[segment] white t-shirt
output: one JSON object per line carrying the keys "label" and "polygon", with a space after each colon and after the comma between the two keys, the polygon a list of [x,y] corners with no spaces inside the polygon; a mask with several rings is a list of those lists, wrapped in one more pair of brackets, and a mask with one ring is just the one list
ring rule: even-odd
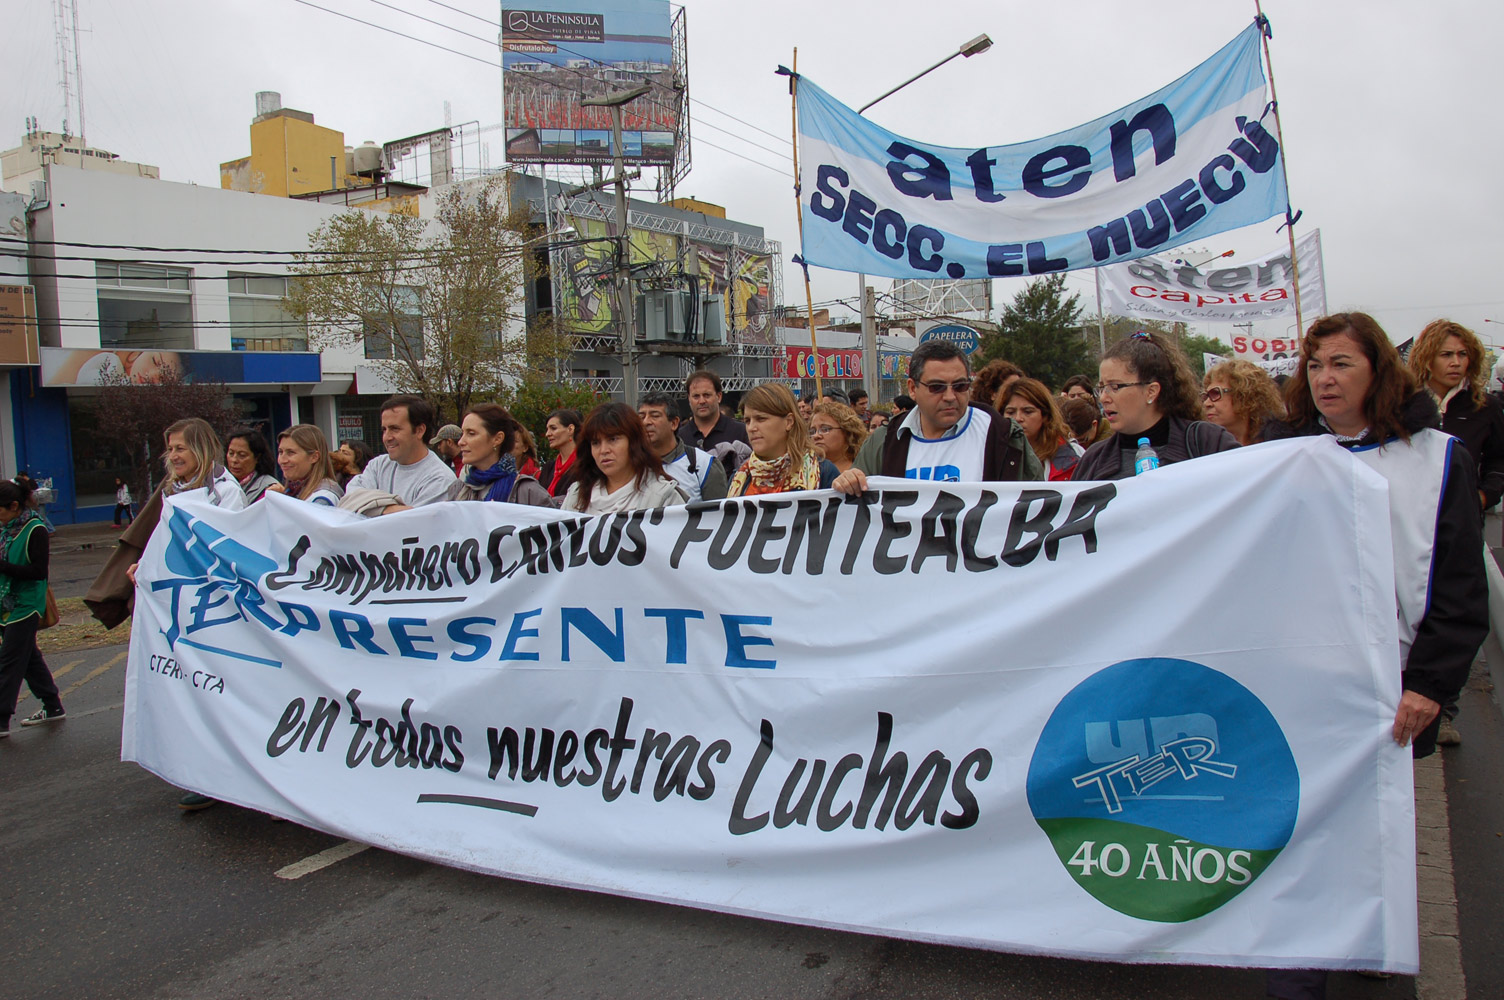
{"label": "white t-shirt", "polygon": [[952,482],[977,482],[982,480],[986,442],[991,419],[987,412],[969,406],[966,415],[941,438],[928,439],[921,436],[920,417],[917,408],[910,411],[900,426],[909,429],[913,435],[909,444],[904,475],[911,479]]}
{"label": "white t-shirt", "polygon": [[346,492],[361,489],[377,489],[396,495],[408,506],[417,507],[445,500],[449,487],[457,478],[446,461],[430,450],[423,459],[409,465],[400,465],[388,455],[378,456],[370,461],[363,472],[352,478],[346,486]]}
{"label": "white t-shirt", "polygon": [[[704,486],[710,475],[712,462],[716,460],[704,451],[687,445],[685,453],[672,462],[664,462],[665,473],[675,480],[690,502],[696,502],[702,499]],[[690,471],[690,461],[692,454],[695,462],[694,472]]]}

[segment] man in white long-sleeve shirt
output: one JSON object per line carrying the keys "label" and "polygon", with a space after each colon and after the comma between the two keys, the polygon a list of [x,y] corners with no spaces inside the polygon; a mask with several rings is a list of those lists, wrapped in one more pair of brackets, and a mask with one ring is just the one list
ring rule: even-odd
{"label": "man in white long-sleeve shirt", "polygon": [[370,460],[365,470],[350,480],[345,492],[361,489],[375,489],[390,493],[401,499],[401,505],[386,508],[382,514],[442,501],[456,477],[451,467],[429,449],[427,442],[436,419],[433,407],[425,400],[415,395],[396,395],[385,401],[381,409],[382,441],[388,454]]}

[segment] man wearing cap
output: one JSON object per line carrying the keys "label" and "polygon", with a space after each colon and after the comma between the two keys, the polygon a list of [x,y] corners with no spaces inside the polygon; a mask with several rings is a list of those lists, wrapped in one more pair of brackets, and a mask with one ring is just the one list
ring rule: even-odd
{"label": "man wearing cap", "polygon": [[461,436],[461,429],[455,424],[446,424],[440,428],[436,436],[429,440],[429,447],[452,467],[457,475],[462,472],[463,464],[463,459],[459,444]]}

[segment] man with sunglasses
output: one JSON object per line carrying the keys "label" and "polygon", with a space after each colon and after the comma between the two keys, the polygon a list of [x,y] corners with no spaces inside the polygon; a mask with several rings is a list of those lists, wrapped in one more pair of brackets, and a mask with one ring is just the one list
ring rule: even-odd
{"label": "man with sunglasses", "polygon": [[907,391],[916,404],[901,420],[873,431],[859,452],[852,467],[834,480],[833,489],[856,496],[868,489],[866,476],[877,475],[933,481],[968,482],[991,481],[1042,481],[1043,467],[1021,428],[986,404],[971,401],[971,374],[966,354],[952,342],[928,341],[919,345],[911,356]]}

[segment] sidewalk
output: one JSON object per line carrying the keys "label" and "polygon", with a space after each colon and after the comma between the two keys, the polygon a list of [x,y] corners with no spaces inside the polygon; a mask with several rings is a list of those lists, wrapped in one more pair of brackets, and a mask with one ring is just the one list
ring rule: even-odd
{"label": "sidewalk", "polygon": [[51,551],[55,553],[85,551],[98,548],[103,549],[113,548],[123,529],[116,528],[111,521],[64,525],[58,526],[51,539]]}
{"label": "sidewalk", "polygon": [[1414,763],[1417,831],[1417,875],[1420,969],[1416,982],[1416,1000],[1467,1000],[1467,991],[1462,961],[1445,776],[1444,750]]}

